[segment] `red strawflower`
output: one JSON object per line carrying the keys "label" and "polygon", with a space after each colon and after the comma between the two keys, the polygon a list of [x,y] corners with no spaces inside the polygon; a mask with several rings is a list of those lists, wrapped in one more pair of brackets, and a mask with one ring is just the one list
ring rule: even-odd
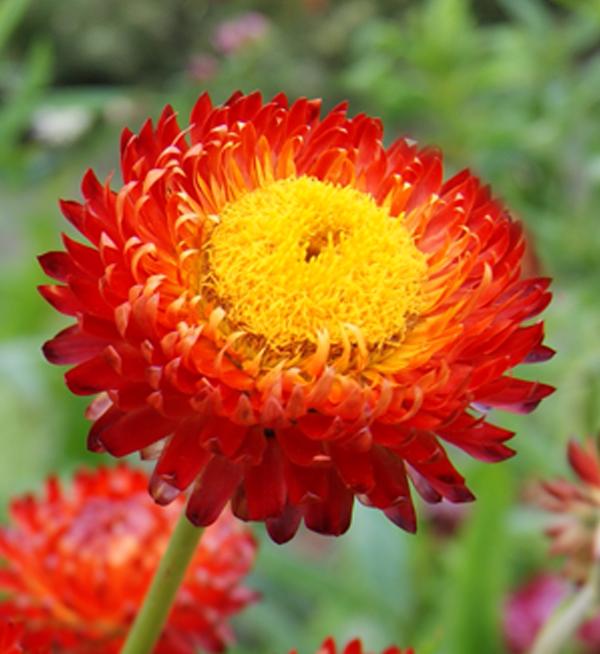
{"label": "red strawflower", "polygon": [[[48,480],[44,497],[25,496],[13,501],[10,508],[12,526],[0,528],[0,556],[4,561],[0,578],[0,615],[24,625],[23,647],[27,653],[31,647],[51,646],[54,654],[117,654],[131,623],[141,604],[183,504],[183,497],[167,508],[157,506],[146,493],[148,479],[145,473],[122,467],[77,473],[71,491],[66,494],[57,479]],[[253,564],[256,544],[248,530],[227,511],[203,534],[155,654],[194,654],[200,646],[204,651],[219,652],[233,639],[228,618],[253,600],[254,594],[239,584]]]}
{"label": "red strawflower", "polygon": [[[363,649],[362,642],[358,639],[354,639],[347,644],[344,649],[339,651],[339,654],[368,654]],[[329,637],[322,644],[316,654],[337,654],[338,650],[335,642],[333,638]],[[384,649],[381,654],[414,654],[414,650],[410,649],[401,650],[394,646]],[[297,650],[293,650],[288,654],[298,654]]]}
{"label": "red strawflower", "polygon": [[65,378],[73,393],[99,396],[90,406],[90,448],[123,456],[135,451],[159,456],[150,488],[156,500],[166,504],[181,490],[193,486],[187,516],[199,526],[212,523],[230,498],[234,513],[242,519],[265,521],[272,537],[281,543],[293,536],[302,518],[312,531],[341,535],[349,526],[355,496],[410,532],[416,528],[408,478],[428,501],[464,502],[474,498],[446,455],[443,440],[484,461],[500,461],[514,453],[504,444],[513,434],[486,421],[490,407],[529,413],[552,388],[513,377],[510,370],[521,362],[546,360],[553,352],[542,344],[544,323],[527,323],[549,303],[548,279],[521,279],[520,263],[525,245],[521,227],[468,170],[443,183],[441,154],[400,139],[384,149],[380,122],[364,115],[348,118],[344,104],[319,118],[320,101],[301,99],[289,106],[283,94],[264,105],[258,93],[246,96],[237,93],[223,107],[213,107],[207,94],[197,100],[189,127],[181,131],[172,108],[166,107],[155,129],[148,121],[137,135],[123,132],[121,162],[123,185],[114,191],[88,171],[82,183],[83,203],[62,202],[63,214],[87,239],[89,246],[64,236],[65,250],[41,256],[43,269],[62,284],[40,288],[46,300],[77,321],[43,347],[50,362],[74,365]]}

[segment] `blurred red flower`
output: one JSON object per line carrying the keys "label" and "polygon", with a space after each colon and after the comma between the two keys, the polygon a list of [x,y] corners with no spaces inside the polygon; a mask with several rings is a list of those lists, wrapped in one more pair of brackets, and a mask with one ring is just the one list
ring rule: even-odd
{"label": "blurred red flower", "polygon": [[24,629],[22,625],[17,625],[8,621],[0,619],[0,654],[22,654],[24,650],[21,645],[21,641]]}
{"label": "blurred red flower", "polygon": [[586,582],[594,560],[600,555],[595,549],[600,541],[600,522],[599,518],[600,500],[600,453],[598,449],[598,439],[589,438],[582,444],[574,440],[570,441],[567,448],[567,457],[571,468],[577,478],[575,482],[563,479],[545,480],[539,483],[532,492],[532,500],[544,509],[553,513],[556,517],[545,531],[551,542],[551,555],[565,555],[565,574],[576,582]]}
{"label": "blurred red flower", "polygon": [[[327,638],[320,647],[316,654],[343,654],[367,654],[363,648],[361,641],[357,639],[351,641],[342,650],[338,650],[335,642],[333,638]],[[392,647],[387,648],[380,654],[414,654],[414,650],[410,649],[401,650],[393,645]],[[298,654],[296,650],[292,650],[289,654]]]}
{"label": "blurred red flower", "polygon": [[[24,627],[23,646],[25,652],[48,645],[54,654],[116,654],[141,603],[182,507],[183,498],[167,508],[157,506],[147,494],[148,479],[144,473],[122,467],[77,473],[71,491],[66,493],[57,479],[48,480],[44,497],[25,496],[13,501],[10,508],[11,526],[0,528],[0,557],[4,560],[0,571],[0,615]],[[204,533],[181,588],[155,654],[194,654],[199,647],[208,652],[220,652],[233,638],[227,619],[254,599],[255,594],[239,584],[253,564],[256,545],[250,532],[227,511]]]}
{"label": "blurred red flower", "polygon": [[30,642],[26,649],[23,644],[25,629],[24,625],[5,620],[0,617],[0,654],[53,654],[47,645],[32,645]]}
{"label": "blurred red flower", "polygon": [[64,235],[65,250],[41,256],[44,271],[62,283],[40,288],[46,300],[77,321],[46,344],[43,351],[52,363],[75,365],[65,376],[70,390],[81,395],[99,395],[90,407],[89,448],[123,456],[135,451],[158,458],[151,486],[155,500],[167,504],[180,491],[193,485],[187,516],[197,525],[211,524],[231,498],[234,513],[242,519],[265,521],[272,538],[281,543],[294,535],[302,518],[312,531],[341,535],[349,526],[355,496],[410,532],[417,527],[408,478],[427,501],[465,502],[474,498],[445,452],[443,440],[484,461],[498,462],[514,453],[504,444],[513,434],[486,421],[491,407],[527,413],[552,391],[549,386],[516,378],[510,372],[519,363],[546,360],[553,352],[543,344],[543,322],[530,322],[549,303],[548,279],[522,279],[520,265],[525,245],[521,226],[468,170],[444,182],[441,154],[401,139],[384,149],[381,122],[362,114],[350,119],[343,104],[320,118],[320,101],[301,99],[290,105],[283,94],[264,104],[259,94],[237,95],[218,108],[204,94],[193,108],[190,126],[182,131],[168,106],[155,128],[149,120],[137,135],[123,131],[121,165],[123,184],[116,192],[88,171],[82,183],[83,203],[62,202],[63,215],[90,241],[87,246]]}

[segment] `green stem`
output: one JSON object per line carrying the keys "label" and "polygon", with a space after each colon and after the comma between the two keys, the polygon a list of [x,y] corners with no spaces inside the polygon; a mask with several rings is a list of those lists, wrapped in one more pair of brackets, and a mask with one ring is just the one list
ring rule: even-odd
{"label": "green stem", "polygon": [[589,580],[578,592],[570,603],[564,607],[561,606],[544,626],[535,641],[529,654],[558,654],[570,640],[580,625],[589,617],[590,611],[598,602],[600,591],[600,571],[596,562],[591,572]]}
{"label": "green stem", "polygon": [[162,559],[139,612],[128,635],[120,654],[150,654],[153,650],[167,621],[168,616],[174,600],[196,548],[202,532],[201,528],[193,526],[187,518],[184,510],[173,532],[167,549]]}

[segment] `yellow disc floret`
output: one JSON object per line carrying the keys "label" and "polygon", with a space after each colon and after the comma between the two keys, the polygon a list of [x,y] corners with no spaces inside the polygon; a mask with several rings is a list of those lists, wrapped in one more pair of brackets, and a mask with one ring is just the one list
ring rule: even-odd
{"label": "yellow disc floret", "polygon": [[332,344],[343,342],[349,333],[358,335],[369,348],[401,339],[409,322],[422,308],[421,288],[426,272],[426,258],[416,247],[401,218],[391,216],[368,195],[357,190],[303,176],[280,180],[256,189],[225,205],[207,244],[210,283],[232,322],[241,330],[262,337],[269,348],[284,349],[306,342],[315,343],[319,332],[327,331]]}

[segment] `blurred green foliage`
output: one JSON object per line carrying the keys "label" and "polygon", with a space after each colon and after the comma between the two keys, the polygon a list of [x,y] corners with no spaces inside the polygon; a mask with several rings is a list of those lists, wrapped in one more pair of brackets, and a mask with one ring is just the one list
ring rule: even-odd
{"label": "blurred green foliage", "polygon": [[[328,632],[342,639],[360,634],[373,650],[393,642],[415,646],[419,654],[490,654],[504,652],[499,626],[502,602],[510,588],[553,563],[546,558],[540,519],[519,501],[525,481],[565,473],[564,443],[569,436],[596,433],[600,427],[600,284],[598,211],[600,204],[600,0],[502,0],[344,1],[310,0],[243,2],[117,0],[3,0],[0,11],[0,398],[0,498],[4,507],[11,494],[38,487],[42,477],[55,471],[66,474],[84,461],[95,466],[103,458],[85,453],[84,404],[64,390],[61,371],[46,365],[38,351],[42,341],[66,324],[36,296],[35,285],[44,281],[34,256],[59,246],[58,232],[66,228],[56,208],[57,197],[77,197],[79,179],[89,165],[102,177],[117,167],[118,132],[125,123],[134,128],[168,101],[185,115],[200,92],[207,88],[219,102],[236,89],[323,96],[326,108],[349,97],[353,114],[363,111],[383,117],[388,140],[404,134],[444,149],[449,173],[467,165],[483,176],[526,224],[545,272],[554,276],[555,301],[547,312],[548,342],[559,352],[552,362],[523,372],[559,387],[533,416],[499,416],[499,421],[517,431],[515,460],[494,467],[470,461],[453,450],[479,498],[454,538],[441,538],[423,509],[419,535],[407,536],[373,511],[358,510],[350,534],[334,541],[308,535],[281,549],[265,540],[253,581],[265,599],[237,620],[239,639],[236,654],[279,654],[295,647],[310,654]],[[264,29],[227,49],[218,39],[225,21],[238,20],[250,11],[261,15]]]}

